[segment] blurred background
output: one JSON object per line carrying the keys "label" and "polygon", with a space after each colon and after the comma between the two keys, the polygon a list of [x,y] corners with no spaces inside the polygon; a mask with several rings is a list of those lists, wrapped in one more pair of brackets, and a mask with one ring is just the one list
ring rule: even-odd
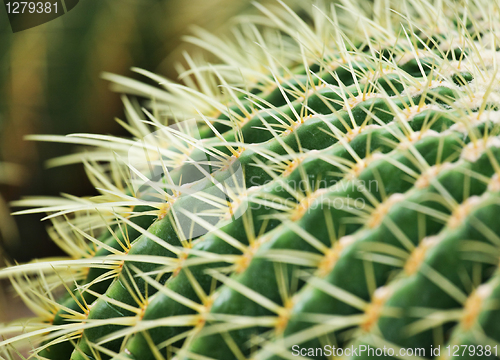
{"label": "blurred background", "polygon": [[23,196],[36,195],[54,196],[63,192],[78,196],[94,194],[81,165],[45,169],[46,160],[72,152],[72,147],[68,145],[23,141],[26,134],[65,134],[79,132],[127,135],[114,120],[115,116],[123,119],[120,95],[109,91],[109,83],[99,78],[102,71],[140,78],[129,70],[132,65],[158,72],[171,78],[176,78],[174,63],[182,58],[181,36],[190,33],[189,26],[194,24],[216,33],[222,31],[231,17],[244,11],[255,11],[249,0],[192,0],[186,1],[164,0],[81,0],[75,8],[63,16],[42,25],[16,33],[12,32],[4,7],[0,9],[0,196],[0,241],[6,254],[0,256],[22,262],[35,258],[59,254],[59,250],[48,238],[40,215],[9,216],[8,203]]}

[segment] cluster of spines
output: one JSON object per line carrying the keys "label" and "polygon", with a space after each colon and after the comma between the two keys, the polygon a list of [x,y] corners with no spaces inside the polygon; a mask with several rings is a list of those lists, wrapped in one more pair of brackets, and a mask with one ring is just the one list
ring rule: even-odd
{"label": "cluster of spines", "polygon": [[[133,142],[96,136],[74,138],[76,142],[114,148],[115,155],[99,151],[86,157],[85,163],[94,182],[106,188],[101,199],[70,202],[42,209],[53,212],[55,238],[71,233],[88,246],[88,262],[74,263],[77,271],[60,280],[76,283],[62,302],[49,301],[19,278],[15,284],[30,304],[42,302],[57,312],[36,354],[48,358],[94,359],[111,356],[118,358],[164,358],[172,354],[180,358],[289,358],[291,344],[336,344],[389,342],[395,347],[424,340],[426,344],[443,342],[434,334],[459,316],[433,321],[431,309],[422,316],[394,316],[389,305],[408,311],[436,305],[420,303],[410,292],[428,290],[411,284],[423,280],[436,297],[448,298],[447,308],[466,304],[469,292],[474,303],[478,285],[491,276],[492,260],[486,256],[464,257],[452,240],[462,242],[462,232],[469,231],[467,241],[496,244],[493,214],[498,183],[496,111],[485,111],[496,103],[488,97],[495,85],[490,72],[474,64],[445,76],[454,61],[466,63],[466,51],[442,50],[437,40],[424,41],[415,34],[406,33],[408,42],[376,53],[373,38],[357,47],[346,38],[336,42],[338,67],[328,68],[325,61],[308,60],[297,37],[305,65],[301,75],[277,70],[272,56],[269,61],[275,90],[264,94],[230,86],[217,67],[194,67],[191,71],[202,85],[201,93],[166,82],[168,93],[115,76],[113,80],[136,93],[150,95],[155,103],[175,105],[176,99],[191,96],[193,102],[213,106],[216,121],[201,114],[204,151],[188,142],[175,141],[166,165],[169,175],[162,183],[167,201],[139,207],[121,183],[113,184],[123,170],[105,169],[97,160],[117,161]],[[200,214],[186,213],[187,203],[175,193],[189,164],[178,167],[184,160],[198,158],[196,152],[218,154],[222,159],[221,168],[236,158],[244,166],[246,185],[255,187],[232,199],[234,205],[249,204],[246,212],[236,221],[225,215],[215,227]],[[100,238],[82,230],[90,220],[84,216],[62,223],[54,216],[90,209],[88,202],[98,210],[91,216],[107,216],[109,226]],[[126,100],[131,132],[138,137],[161,125],[155,113],[144,110],[150,122],[141,122],[133,104]],[[210,233],[188,241],[176,224],[176,212],[184,214]],[[232,98],[232,107],[219,102],[199,74],[209,70]],[[480,318],[465,305],[462,326],[451,338],[475,341],[470,325]],[[442,274],[428,266],[445,246],[454,246],[453,262]],[[489,81],[478,102],[472,81],[480,76]],[[469,48],[478,40],[464,30],[458,36]],[[284,21],[266,12],[289,37],[294,34]],[[10,275],[38,268],[30,265],[3,272]],[[480,294],[494,295],[495,276]],[[411,53],[414,59],[398,65],[395,60]],[[394,318],[401,318],[400,331],[386,330],[394,325]],[[45,282],[42,292],[51,293],[53,284]],[[317,36],[304,31],[312,47]],[[372,26],[381,42],[380,26]],[[478,107],[467,107],[467,98]],[[469,226],[482,228],[474,233]],[[335,200],[345,205],[335,208]],[[292,188],[299,182],[304,188]],[[222,211],[234,211],[232,205]],[[74,156],[60,161],[74,161]]]}

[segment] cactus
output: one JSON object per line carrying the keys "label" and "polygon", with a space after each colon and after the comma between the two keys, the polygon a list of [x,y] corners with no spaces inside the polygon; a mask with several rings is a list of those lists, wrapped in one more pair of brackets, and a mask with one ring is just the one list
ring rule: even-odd
{"label": "cactus", "polygon": [[[183,57],[181,49],[174,51],[180,42],[181,36],[189,33],[188,26],[195,25],[204,27],[212,31],[219,31],[229,18],[244,9],[251,8],[250,0],[233,1],[223,0],[213,0],[209,3],[199,0],[183,2],[167,0],[125,0],[117,7],[112,0],[97,1],[81,1],[68,14],[37,27],[13,34],[5,10],[0,15],[0,161],[16,164],[30,169],[30,177],[23,177],[24,182],[15,184],[19,188],[0,189],[2,196],[9,201],[17,198],[22,194],[32,194],[55,195],[62,191],[81,195],[86,193],[92,188],[87,181],[81,182],[77,180],[84,174],[79,167],[77,171],[68,167],[52,170],[52,179],[46,182],[47,174],[42,171],[43,163],[61,153],[57,145],[23,142],[23,137],[32,133],[100,132],[118,134],[126,133],[115,121],[109,120],[122,115],[122,107],[119,96],[107,90],[107,82],[100,80],[100,73],[104,71],[125,74],[132,65],[155,69],[159,66],[165,56],[178,59]],[[40,217],[32,216],[20,220],[21,244],[6,250],[9,255],[26,261],[36,256],[53,254],[57,247],[52,247],[47,236],[35,247],[26,246],[22,241],[38,235],[45,228],[37,222]],[[211,12],[207,17],[207,9],[210,5],[220,7],[223,11]],[[175,77],[175,69],[170,65],[168,73]],[[176,14],[165,21],[168,14]]]}
{"label": "cactus", "polygon": [[117,75],[105,74],[118,91],[148,99],[142,104],[127,95],[122,96],[128,121],[122,121],[132,138],[79,134],[68,137],[37,135],[29,139],[85,145],[89,151],[56,159],[55,164],[82,161],[100,196],[89,198],[36,198],[19,201],[23,213],[43,212],[52,223],[50,234],[69,257],[38,261],[1,270],[36,316],[0,328],[6,353],[28,339],[32,357],[43,359],[183,359],[400,358],[498,358],[500,275],[498,270],[500,186],[499,92],[497,70],[497,24],[500,16],[498,3],[481,0],[464,2],[417,0],[413,2],[347,0],[340,5],[306,2],[299,14],[283,3],[267,7],[256,4],[262,15],[242,17],[231,38],[222,40],[206,34],[193,41],[220,58],[216,64],[188,56],[189,68],[179,66],[181,84],[142,69],[134,69],[159,85],[154,86]]}

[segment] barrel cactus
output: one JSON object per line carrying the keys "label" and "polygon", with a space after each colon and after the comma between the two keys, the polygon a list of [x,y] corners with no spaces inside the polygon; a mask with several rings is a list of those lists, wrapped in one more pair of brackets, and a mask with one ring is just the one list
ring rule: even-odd
{"label": "barrel cactus", "polygon": [[19,213],[44,212],[51,223],[50,235],[69,256],[8,267],[1,271],[37,316],[3,326],[1,347],[14,358],[22,353],[14,351],[27,341],[31,357],[43,359],[250,359],[479,358],[497,358],[500,339],[500,274],[498,270],[500,243],[500,167],[498,49],[499,2],[487,1],[435,1],[345,0],[341,4],[305,1],[302,9],[292,9],[282,2],[273,6],[256,5],[262,14],[242,17],[229,38],[220,39],[206,34],[191,40],[220,58],[209,64],[202,57],[186,56],[188,66],[179,65],[180,83],[144,70],[134,69],[148,78],[147,84],[109,73],[104,75],[123,96],[127,118],[121,123],[132,134],[128,139],[79,133],[68,137],[32,135],[33,140],[69,142],[88,146],[88,151],[58,159],[57,165],[81,160],[100,196],[25,199],[16,204],[30,208]]}
{"label": "barrel cactus", "polygon": [[[0,162],[13,163],[30,169],[30,176],[8,188],[0,187],[0,193],[6,201],[11,201],[23,194],[55,195],[61,191],[82,195],[92,190],[88,181],[78,181],[84,174],[81,168],[63,167],[51,170],[48,175],[43,169],[44,162],[61,153],[60,146],[23,141],[23,136],[34,133],[104,132],[122,135],[126,133],[112,118],[123,114],[119,96],[108,91],[106,82],[99,79],[102,71],[131,75],[129,68],[133,65],[151,69],[159,69],[175,77],[176,72],[173,66],[163,66],[173,61],[163,58],[182,59],[182,51],[190,47],[189,43],[178,48],[182,35],[189,34],[189,26],[201,26],[211,31],[220,32],[231,17],[243,10],[252,10],[251,1],[213,0],[209,2],[201,0],[182,1],[166,0],[124,0],[117,6],[113,0],[81,1],[68,13],[52,21],[24,31],[13,33],[5,10],[0,13]],[[17,218],[21,240],[17,245],[6,247],[7,254],[26,262],[37,255],[48,255],[57,251],[45,234],[39,234],[45,230],[36,215]],[[40,238],[36,245],[26,247],[26,240],[35,236]],[[217,6],[221,11],[207,13],[210,6]]]}

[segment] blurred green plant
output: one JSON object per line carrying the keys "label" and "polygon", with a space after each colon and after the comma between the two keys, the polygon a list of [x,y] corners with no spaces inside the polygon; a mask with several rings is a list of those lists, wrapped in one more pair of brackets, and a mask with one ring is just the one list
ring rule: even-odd
{"label": "blurred green plant", "polygon": [[[0,235],[4,242],[11,244],[19,240],[19,233],[17,227],[13,218],[9,216],[9,208],[4,199],[0,196]],[[22,183],[25,173],[24,169],[20,166],[15,164],[0,162],[0,185],[17,185]],[[0,257],[3,251],[0,246]],[[2,258],[0,258],[0,265],[2,262]]]}

